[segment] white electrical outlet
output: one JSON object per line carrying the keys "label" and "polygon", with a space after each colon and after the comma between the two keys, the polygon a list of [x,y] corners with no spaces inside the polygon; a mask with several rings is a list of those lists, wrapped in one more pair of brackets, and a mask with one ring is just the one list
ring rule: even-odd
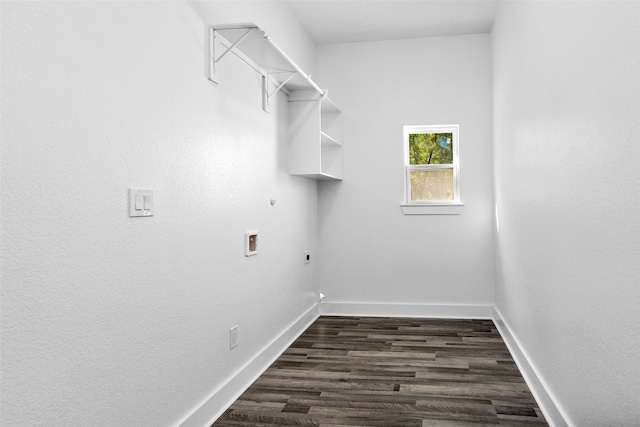
{"label": "white electrical outlet", "polygon": [[235,348],[238,344],[238,325],[236,325],[231,328],[230,327],[229,343],[230,349],[231,349]]}

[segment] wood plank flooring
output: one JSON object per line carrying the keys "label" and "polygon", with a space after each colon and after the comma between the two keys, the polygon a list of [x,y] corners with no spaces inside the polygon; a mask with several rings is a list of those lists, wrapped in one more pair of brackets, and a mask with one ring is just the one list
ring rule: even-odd
{"label": "wood plank flooring", "polygon": [[212,426],[276,426],[289,425],[312,426],[396,426],[400,427],[505,425],[510,426],[548,426],[543,416],[492,321],[480,320],[339,317],[324,316],[314,322],[244,394],[216,421]]}

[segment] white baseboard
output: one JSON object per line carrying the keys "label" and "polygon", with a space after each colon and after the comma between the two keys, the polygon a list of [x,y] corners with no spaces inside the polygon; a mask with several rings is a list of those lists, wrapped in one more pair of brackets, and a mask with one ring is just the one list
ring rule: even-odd
{"label": "white baseboard", "polygon": [[208,427],[254,382],[293,342],[303,332],[318,318],[318,305],[315,305],[298,319],[279,336],[269,344],[253,359],[242,368],[226,383],[213,392],[210,396],[179,424],[180,427]]}
{"label": "white baseboard", "polygon": [[567,417],[565,416],[539,375],[534,367],[530,362],[525,352],[503,319],[499,311],[494,307],[492,310],[494,323],[507,346],[529,388],[534,396],[547,421],[551,427],[566,427],[570,425],[567,421]]}
{"label": "white baseboard", "polygon": [[480,319],[492,319],[506,344],[523,376],[549,424],[553,427],[568,427],[567,419],[547,389],[515,337],[507,326],[498,310],[490,305],[433,305],[366,303],[324,302],[313,307],[298,319],[278,337],[268,345],[224,385],[215,390],[210,396],[179,424],[180,427],[201,427],[210,426],[290,345],[303,332],[321,315],[348,316],[401,317]]}
{"label": "white baseboard", "polygon": [[428,304],[366,303],[330,302],[324,302],[319,305],[321,315],[354,316],[395,317],[443,318],[476,319],[492,319],[492,306],[488,305],[432,305]]}

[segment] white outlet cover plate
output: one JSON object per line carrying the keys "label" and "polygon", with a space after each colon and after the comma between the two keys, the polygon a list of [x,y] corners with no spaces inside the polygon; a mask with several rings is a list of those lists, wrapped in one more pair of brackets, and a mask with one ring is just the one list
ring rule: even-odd
{"label": "white outlet cover plate", "polygon": [[230,349],[231,349],[235,348],[238,344],[238,327],[237,325],[231,328],[230,329],[230,336],[229,334],[230,342]]}

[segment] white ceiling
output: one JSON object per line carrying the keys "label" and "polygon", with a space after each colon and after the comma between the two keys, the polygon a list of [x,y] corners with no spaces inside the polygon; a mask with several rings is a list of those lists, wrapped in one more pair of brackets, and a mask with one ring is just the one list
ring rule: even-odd
{"label": "white ceiling", "polygon": [[498,0],[289,0],[288,4],[316,44],[328,44],[385,40],[484,33],[490,32],[498,5]]}

